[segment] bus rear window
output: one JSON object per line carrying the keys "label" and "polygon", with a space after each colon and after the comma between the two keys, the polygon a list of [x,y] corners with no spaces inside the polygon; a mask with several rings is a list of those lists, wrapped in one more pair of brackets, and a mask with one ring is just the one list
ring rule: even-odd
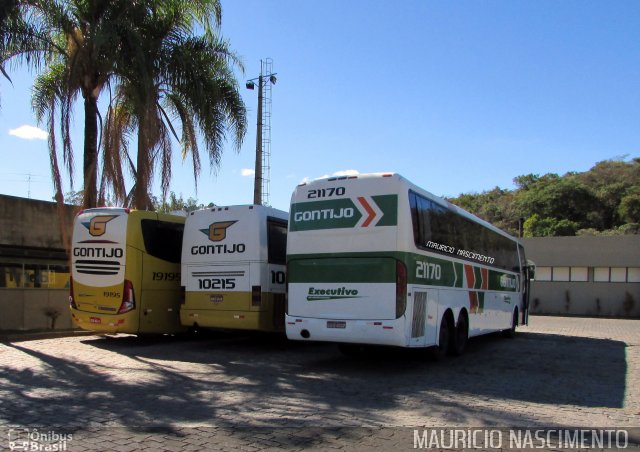
{"label": "bus rear window", "polygon": [[180,223],[176,223],[156,220],[145,219],[141,221],[141,226],[144,243],[147,253],[157,258],[174,263],[180,263],[184,225]]}

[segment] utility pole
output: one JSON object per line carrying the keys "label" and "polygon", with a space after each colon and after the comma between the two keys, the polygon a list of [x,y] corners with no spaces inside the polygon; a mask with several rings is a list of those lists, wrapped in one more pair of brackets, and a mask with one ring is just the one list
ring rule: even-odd
{"label": "utility pole", "polygon": [[262,173],[263,165],[263,150],[262,143],[263,139],[262,137],[263,129],[262,125],[263,117],[263,104],[262,100],[263,96],[263,76],[261,70],[261,74],[258,78],[258,104],[257,121],[256,144],[256,148],[254,190],[254,199],[253,203],[257,205],[261,205],[263,201],[262,196],[263,172]]}
{"label": "utility pole", "polygon": [[276,82],[276,74],[272,72],[273,59],[267,58],[261,61],[261,70],[259,76],[246,82],[247,89],[253,90],[257,81],[258,87],[258,103],[256,131],[256,150],[254,180],[254,196],[253,203],[257,205],[268,205],[269,199],[270,165],[271,123],[271,88]]}

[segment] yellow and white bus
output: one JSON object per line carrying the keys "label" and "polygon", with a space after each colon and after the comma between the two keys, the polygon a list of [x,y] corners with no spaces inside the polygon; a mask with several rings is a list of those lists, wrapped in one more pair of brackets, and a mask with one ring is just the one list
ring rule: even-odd
{"label": "yellow and white bus", "polygon": [[187,216],[182,252],[182,285],[185,292],[183,305],[179,311],[182,325],[192,328],[205,328],[273,331],[284,331],[284,312],[286,281],[285,267],[286,259],[287,213],[273,208],[257,205],[242,205],[238,206],[218,207],[192,212]]}
{"label": "yellow and white bus", "polygon": [[286,321],[287,338],[294,340],[330,341],[343,344],[342,348],[346,353],[367,344],[406,347],[434,347],[437,355],[462,353],[469,337],[499,331],[512,335],[520,321],[525,321],[528,306],[527,267],[523,248],[516,239],[488,223],[414,185],[399,175],[382,173],[343,177],[333,177],[298,185],[292,196],[287,250],[288,298]]}
{"label": "yellow and white bus", "polygon": [[154,334],[177,333],[185,330],[179,322],[180,292],[180,256],[185,218],[180,216],[121,208],[97,208],[80,211],[75,220],[72,239],[70,309],[74,323],[83,329],[106,333]]}

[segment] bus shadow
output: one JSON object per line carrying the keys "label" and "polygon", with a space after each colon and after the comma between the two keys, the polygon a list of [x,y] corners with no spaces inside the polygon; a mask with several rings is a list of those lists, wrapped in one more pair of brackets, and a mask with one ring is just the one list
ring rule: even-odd
{"label": "bus shadow", "polygon": [[[355,358],[343,356],[334,345],[322,343],[287,341],[284,336],[255,333],[236,333],[220,334],[204,340],[184,342],[185,350],[181,347],[156,348],[131,350],[132,340],[107,342],[91,341],[92,345],[125,354],[148,358],[195,362],[202,364],[225,364],[229,357],[236,363],[262,363],[267,366],[281,362],[293,380],[305,372],[317,372],[343,384],[362,384],[380,379],[392,386],[396,378],[397,388],[406,388],[406,393],[431,389],[510,400],[558,405],[617,408],[623,407],[626,385],[627,366],[625,352],[626,344],[620,341],[538,333],[520,332],[516,339],[510,340],[495,334],[472,338],[464,355],[436,363],[431,359],[429,351],[391,348],[371,348],[363,356]],[[407,384],[407,377],[415,377],[412,383]],[[241,370],[240,366],[228,370]],[[251,365],[246,372],[251,375]]]}
{"label": "bus shadow", "polygon": [[[436,363],[428,359],[423,352],[392,349],[376,349],[368,356],[356,360],[342,356],[334,345],[322,343],[289,342],[283,335],[233,333],[216,335],[202,340],[177,340],[173,338],[140,339],[130,336],[110,338],[87,338],[76,343],[83,348],[82,359],[71,359],[71,354],[58,356],[50,351],[43,353],[27,345],[7,344],[16,350],[39,360],[39,366],[20,369],[0,368],[3,402],[0,406],[0,417],[10,423],[71,426],[120,425],[134,427],[170,426],[179,423],[198,423],[210,425],[250,425],[254,422],[285,427],[329,425],[392,425],[396,421],[392,413],[402,409],[416,419],[437,419],[433,422],[478,425],[535,425],[538,419],[521,407],[529,403],[549,405],[548,410],[555,410],[558,405],[612,408],[623,408],[627,368],[624,342],[522,332],[514,341],[493,336],[471,339],[466,355]],[[509,406],[520,406],[516,413],[511,413]]]}

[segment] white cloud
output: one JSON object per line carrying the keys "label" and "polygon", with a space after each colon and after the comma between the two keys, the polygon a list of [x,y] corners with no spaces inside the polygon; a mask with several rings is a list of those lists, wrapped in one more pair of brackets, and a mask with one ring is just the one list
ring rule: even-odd
{"label": "white cloud", "polygon": [[246,177],[247,176],[254,176],[255,172],[255,170],[251,169],[244,168],[242,169],[241,170],[241,175]]}
{"label": "white cloud", "polygon": [[15,136],[22,139],[31,140],[35,139],[44,140],[48,139],[48,133],[45,131],[37,127],[28,125],[23,125],[14,129],[10,129],[9,132],[10,135]]}

